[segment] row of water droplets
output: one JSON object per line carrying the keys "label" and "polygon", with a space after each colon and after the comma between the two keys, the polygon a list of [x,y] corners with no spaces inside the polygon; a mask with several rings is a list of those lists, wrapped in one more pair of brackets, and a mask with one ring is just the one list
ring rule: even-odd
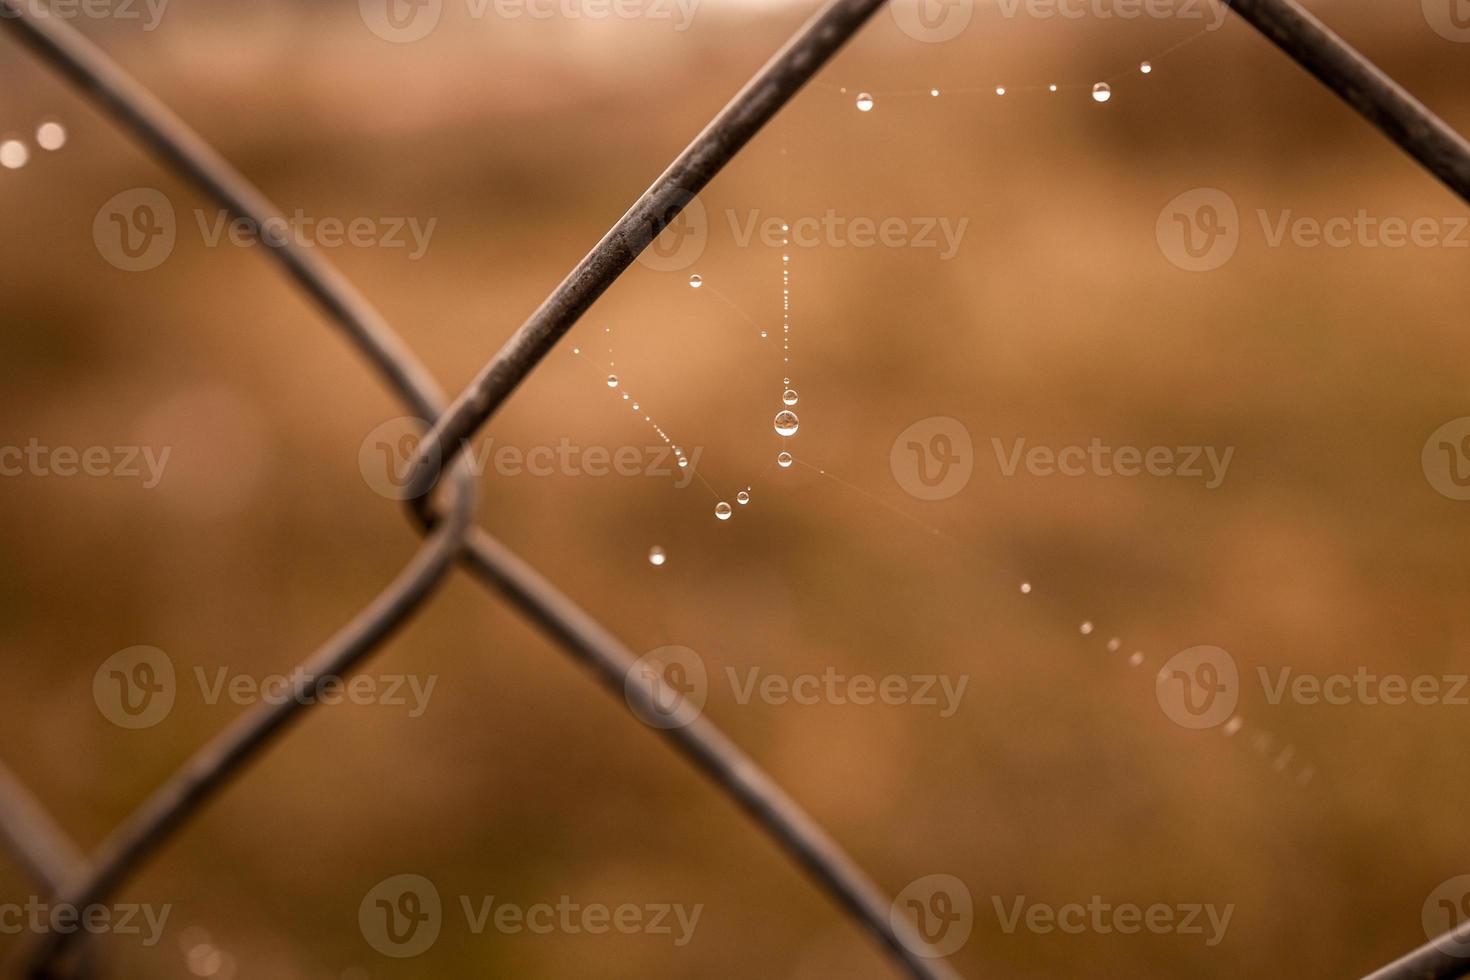
{"label": "row of water droplets", "polygon": [[[0,167],[11,170],[17,170],[26,166],[31,160],[32,152],[29,144],[23,140],[15,137],[10,137],[0,141]],[[42,150],[52,152],[59,150],[66,145],[68,134],[61,122],[45,121],[38,126],[35,133],[35,143]]]}
{"label": "row of water droplets", "polygon": [[664,444],[669,447],[675,457],[678,467],[682,469],[688,468],[690,463],[681,446],[674,443],[672,439],[659,423],[643,407],[640,401],[634,399],[623,383],[621,378],[615,373],[615,362],[612,358],[611,327],[604,327],[604,334],[608,339],[607,351],[609,359],[606,365],[602,365],[594,358],[584,352],[580,346],[573,346],[573,354],[587,360],[605,374],[605,386],[616,395],[656,433]]}
{"label": "row of water droplets", "polygon": [[[1091,85],[1091,97],[1095,103],[1108,103],[1114,95],[1111,82],[1101,81]],[[864,91],[856,94],[856,108],[861,112],[870,112],[875,108],[876,100],[872,93]],[[1139,74],[1150,75],[1154,70],[1151,62],[1145,61],[1139,65]],[[998,96],[1005,96],[1011,90],[1002,84],[994,87],[994,93]],[[1063,88],[1054,82],[1044,87],[1049,93],[1059,93]],[[942,94],[939,88],[933,88],[929,90],[930,97],[937,98]],[[841,92],[845,93],[846,89],[842,87]]]}

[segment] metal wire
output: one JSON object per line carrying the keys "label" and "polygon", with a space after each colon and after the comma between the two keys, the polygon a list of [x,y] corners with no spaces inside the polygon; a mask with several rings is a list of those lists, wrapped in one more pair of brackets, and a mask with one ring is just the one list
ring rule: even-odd
{"label": "metal wire", "polygon": [[[402,619],[428,596],[442,571],[443,550],[464,543],[463,561],[483,582],[501,591],[612,687],[628,696],[631,709],[654,710],[654,688],[634,673],[635,656],[519,558],[480,529],[469,529],[467,513],[456,507],[454,520],[437,530],[419,560],[368,611],[310,659],[304,687],[347,669],[381,642],[389,608]],[[903,963],[915,977],[956,977],[902,917],[893,922],[888,901],[865,874],[778,785],[703,717],[664,733]],[[260,229],[279,211],[168,109],[65,23],[28,17],[19,0],[0,0],[0,10],[10,10],[22,38],[199,188]],[[246,714],[202,750],[104,842],[89,869],[71,878],[60,896],[64,902],[84,906],[108,894],[259,749],[299,714],[302,697]],[[368,302],[326,261],[283,240],[269,242],[272,255],[335,320],[406,402],[425,419],[436,418],[443,399],[432,379]],[[862,21],[835,21],[819,14],[797,36],[819,38],[831,54]],[[59,934],[40,945],[33,959],[33,976],[49,976],[67,950],[70,934]],[[426,505],[415,514],[425,529],[435,526],[437,513]],[[455,500],[471,500],[462,486]],[[808,77],[820,65],[807,63]],[[800,86],[788,87],[781,102]]]}
{"label": "metal wire", "polygon": [[8,767],[0,762],[0,835],[7,847],[19,860],[28,874],[53,892],[59,889],[83,864],[83,857],[72,842],[24,785]]}

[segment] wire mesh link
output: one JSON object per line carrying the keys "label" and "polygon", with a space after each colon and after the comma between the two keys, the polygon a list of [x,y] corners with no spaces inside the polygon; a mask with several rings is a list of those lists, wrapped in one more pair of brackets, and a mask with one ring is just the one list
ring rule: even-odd
{"label": "wire mesh link", "polygon": [[[585,257],[449,408],[430,374],[375,309],[329,262],[285,239],[262,235],[272,257],[329,316],[411,410],[431,424],[412,469],[412,514],[427,536],[409,565],[367,608],[308,659],[298,685],[303,692],[358,665],[432,596],[455,561],[505,597],[607,686],[635,701],[654,698],[652,687],[626,684],[637,658],[626,647],[510,550],[474,524],[474,479],[458,452],[578,319],[646,247],[881,5],[882,0],[832,0],[798,31]],[[115,890],[204,803],[295,719],[308,699],[299,697],[246,713],[200,750],[86,859],[8,769],[0,765],[0,837],[31,874],[67,904],[88,905]],[[781,788],[706,718],[661,732],[736,803],[914,976],[944,978],[957,976],[900,917],[892,916],[885,896],[842,850]],[[260,230],[280,212],[191,129],[73,29],[56,18],[36,17],[22,0],[0,0],[1,23],[86,92],[103,110],[206,194]],[[1233,9],[1469,203],[1470,144],[1293,0],[1228,0]],[[1470,960],[1447,955],[1442,937],[1373,974],[1373,980],[1465,976]],[[74,953],[65,934],[38,943],[28,967],[32,978],[63,976]],[[453,462],[454,477],[439,501],[440,474]]]}

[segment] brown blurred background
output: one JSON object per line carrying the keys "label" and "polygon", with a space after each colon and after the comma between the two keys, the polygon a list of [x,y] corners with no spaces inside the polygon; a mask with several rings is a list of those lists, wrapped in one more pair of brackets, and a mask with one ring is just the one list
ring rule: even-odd
{"label": "brown blurred background", "polygon": [[[1356,976],[1423,941],[1421,906],[1439,882],[1470,870],[1465,751],[1470,707],[1269,705],[1255,671],[1464,673],[1470,633],[1467,511],[1428,483],[1419,456],[1430,431],[1469,412],[1466,250],[1268,247],[1254,214],[1459,218],[1464,206],[1247,27],[1233,20],[1163,58],[1198,25],[1169,19],[1039,20],[982,3],[959,38],[921,44],[881,14],[702,195],[712,231],[699,261],[672,273],[635,265],[487,428],[496,445],[648,446],[658,439],[570,348],[613,368],[715,489],[646,477],[485,477],[481,520],[640,652],[671,643],[698,650],[714,677],[707,709],[893,892],[933,872],[959,876],[975,897],[975,932],[952,961],[967,976]],[[359,447],[398,407],[353,351],[255,249],[204,246],[192,213],[216,208],[164,171],[8,38],[0,46],[0,130],[26,139],[46,119],[67,127],[68,145],[0,174],[3,444],[172,446],[164,480],[1,478],[0,752],[81,844],[91,846],[241,707],[201,702],[192,671],[286,672],[373,596],[408,559],[418,541],[396,505],[371,491],[358,468]],[[159,945],[105,936],[96,947],[115,977],[890,977],[882,954],[689,766],[498,600],[459,575],[366,670],[438,678],[422,718],[383,704],[314,710],[124,889],[118,900],[172,905]],[[366,29],[355,4],[172,2],[156,31],[111,21],[76,21],[287,209],[317,216],[438,219],[427,254],[346,246],[325,250],[373,299],[450,390],[457,390],[813,6],[706,1],[686,32],[658,19],[474,19],[452,0],[438,29],[417,44],[388,44]],[[1418,2],[1311,5],[1462,132],[1470,128],[1470,48],[1431,31]],[[792,252],[793,363],[780,365],[780,249],[737,243],[725,216],[822,216],[969,219],[957,256],[917,248],[801,248]],[[662,936],[471,934],[457,908],[461,894],[516,903],[703,903],[694,939],[681,949]],[[1001,476],[990,442],[1236,447],[1227,480]],[[723,674],[724,670],[968,676],[962,707],[739,704]],[[992,904],[1027,902],[1234,903],[1227,936],[1007,934]],[[1204,642],[1230,650],[1244,677],[1239,736],[1179,728],[1159,709],[1150,676],[1173,652]],[[374,883],[401,872],[432,878],[447,906],[443,935],[423,956],[395,961],[364,942],[357,907]],[[166,650],[182,676],[178,705],[157,727],[122,731],[93,704],[92,675],[111,653],[140,643]],[[1240,207],[1244,231],[1236,257],[1208,274],[1180,271],[1160,251],[1154,224],[1171,198],[1198,186],[1224,189]],[[894,437],[930,415],[961,419],[975,440],[975,477],[957,497],[928,503],[906,494],[888,467]],[[103,261],[91,233],[99,207],[136,186],[161,190],[180,214],[177,248],[157,270],[129,274]],[[788,372],[801,395],[796,468],[773,469],[778,384]],[[38,886],[0,861],[0,900],[23,902]],[[750,483],[754,500],[724,524],[712,506]],[[187,959],[184,947],[208,941],[223,959]],[[1105,106],[1086,89],[1113,77]]]}

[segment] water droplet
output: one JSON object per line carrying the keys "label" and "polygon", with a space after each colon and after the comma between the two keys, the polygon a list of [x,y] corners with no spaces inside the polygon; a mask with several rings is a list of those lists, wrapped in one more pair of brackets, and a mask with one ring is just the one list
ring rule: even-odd
{"label": "water droplet", "polygon": [[640,411],[640,407],[638,403],[633,403],[631,406],[632,410],[636,411]]}
{"label": "water droplet", "polygon": [[778,465],[782,468],[788,468],[793,464],[794,460],[791,454],[784,451],[779,453],[777,459]]}
{"label": "water droplet", "polygon": [[1028,582],[1023,582],[1020,586],[1020,590],[1023,595],[1029,595],[1032,590],[1032,585]]}
{"label": "water droplet", "polygon": [[1006,93],[1006,89],[1002,86],[997,86],[995,91],[998,96],[1002,96]]}
{"label": "water droplet", "polygon": [[860,112],[870,112],[874,106],[874,100],[871,94],[864,92],[857,95],[856,105]]}
{"label": "water droplet", "polygon": [[61,124],[53,121],[48,121],[39,126],[37,132],[37,141],[41,148],[48,151],[53,151],[61,149],[67,141],[67,132]]}
{"label": "water droplet", "polygon": [[1136,667],[1141,665],[1144,660],[1144,655],[1140,652],[1134,652],[1130,657],[1129,661],[1130,665]]}
{"label": "water droplet", "polygon": [[0,143],[0,165],[8,169],[18,169],[25,166],[29,159],[29,151],[25,144],[17,140],[12,139]]}
{"label": "water droplet", "polygon": [[932,89],[930,93],[931,97],[939,97],[940,91],[936,88]]}
{"label": "water droplet", "polygon": [[689,280],[689,284],[692,288],[699,289],[702,285],[702,277],[696,274],[691,276]]}
{"label": "water droplet", "polygon": [[1243,719],[1238,715],[1230,718],[1223,727],[1223,734],[1228,737],[1235,735],[1240,730],[1243,725]]}
{"label": "water droplet", "polygon": [[787,437],[795,435],[799,428],[799,419],[795,412],[784,410],[776,415],[774,421],[775,430],[780,436]]}
{"label": "water droplet", "polygon": [[760,331],[761,339],[768,339],[768,332],[764,330]]}
{"label": "water droplet", "polygon": [[1140,72],[1146,75],[1152,73],[1153,67],[1149,61],[1143,61],[1140,66]]}
{"label": "water droplet", "polygon": [[648,556],[649,563],[654,566],[661,566],[665,564],[667,560],[665,549],[659,546],[653,546],[650,550]]}
{"label": "water droplet", "polygon": [[1121,646],[1121,640],[1115,637],[1108,641],[1107,646],[1108,651],[1115,652],[1119,650]]}
{"label": "water droplet", "polygon": [[581,351],[580,347],[573,347],[572,352],[579,355]]}
{"label": "water droplet", "polygon": [[1082,635],[1090,635],[1094,629],[1093,622],[1087,621],[1082,623],[1079,629]]}
{"label": "water droplet", "polygon": [[729,503],[721,500],[716,506],[715,511],[715,516],[722,521],[726,521],[730,519],[733,509]]}
{"label": "water droplet", "polygon": [[797,405],[799,397],[797,392],[793,389],[788,388],[784,391],[782,400],[785,405],[790,406]]}
{"label": "water droplet", "polygon": [[609,375],[606,383],[609,388],[616,388],[619,386],[620,382],[616,375]]}
{"label": "water droplet", "polygon": [[751,496],[748,491],[740,491],[737,495],[737,501],[741,506],[746,505],[750,502]]}
{"label": "water droplet", "polygon": [[680,456],[678,460],[678,466],[681,468],[687,468],[689,464],[689,461],[687,457]]}
{"label": "water droplet", "polygon": [[1058,91],[1058,86],[1055,84],[1049,84],[1049,91],[1054,93]]}
{"label": "water droplet", "polygon": [[1112,95],[1111,87],[1107,82],[1099,82],[1092,87],[1092,98],[1099,103],[1105,103],[1109,101]]}

